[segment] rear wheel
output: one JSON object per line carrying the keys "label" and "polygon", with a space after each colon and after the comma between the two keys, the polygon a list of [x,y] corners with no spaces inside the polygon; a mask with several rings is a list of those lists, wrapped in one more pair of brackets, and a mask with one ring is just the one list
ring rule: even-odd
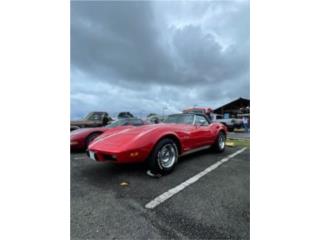
{"label": "rear wheel", "polygon": [[158,142],[158,143],[152,152],[148,160],[148,165],[150,169],[153,173],[167,174],[171,172],[174,168],[178,160],[178,149],[176,143],[172,140],[168,138],[165,138]]}
{"label": "rear wheel", "polygon": [[85,147],[88,148],[89,144],[97,137],[102,133],[93,133],[89,135],[86,139],[85,143]]}
{"label": "rear wheel", "polygon": [[218,134],[218,136],[216,140],[216,141],[212,147],[213,147],[214,151],[219,152],[223,152],[225,150],[226,134],[224,132],[220,131]]}

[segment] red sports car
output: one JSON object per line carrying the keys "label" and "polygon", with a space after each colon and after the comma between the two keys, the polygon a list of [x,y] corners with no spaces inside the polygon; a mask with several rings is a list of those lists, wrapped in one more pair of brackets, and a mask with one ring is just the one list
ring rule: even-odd
{"label": "red sports car", "polygon": [[204,114],[182,113],[184,114],[177,114],[169,115],[164,122],[159,124],[142,126],[138,128],[114,129],[111,134],[110,132],[101,135],[92,142],[88,148],[88,156],[92,159],[99,162],[129,163],[142,162],[146,161],[151,171],[162,174],[167,174],[173,170],[178,160],[179,156],[199,150],[207,148],[211,148],[219,152],[224,151],[227,131],[226,127],[220,123],[211,123]]}
{"label": "red sports car", "polygon": [[71,150],[82,150],[87,149],[88,145],[97,137],[103,133],[107,133],[112,132],[111,130],[115,128],[119,130],[136,126],[140,126],[145,124],[146,123],[142,120],[137,118],[126,118],[128,119],[124,119],[118,120],[104,127],[88,128],[83,128],[72,131],[70,135],[70,144]]}

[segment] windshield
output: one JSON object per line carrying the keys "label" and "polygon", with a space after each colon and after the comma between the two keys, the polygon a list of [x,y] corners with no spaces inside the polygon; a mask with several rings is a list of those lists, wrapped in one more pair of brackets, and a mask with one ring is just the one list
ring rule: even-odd
{"label": "windshield", "polygon": [[108,128],[112,128],[114,127],[128,125],[128,121],[124,119],[119,120],[115,121],[108,125],[107,126]]}
{"label": "windshield", "polygon": [[194,116],[195,115],[187,114],[176,114],[172,115],[169,115],[164,121],[164,123],[168,123],[185,124],[193,124]]}
{"label": "windshield", "polygon": [[104,113],[92,113],[88,115],[87,116],[85,119],[87,120],[96,121],[102,120],[103,114]]}
{"label": "windshield", "polygon": [[202,110],[196,109],[192,109],[190,110],[185,110],[182,112],[187,113],[191,113],[202,114],[205,112]]}

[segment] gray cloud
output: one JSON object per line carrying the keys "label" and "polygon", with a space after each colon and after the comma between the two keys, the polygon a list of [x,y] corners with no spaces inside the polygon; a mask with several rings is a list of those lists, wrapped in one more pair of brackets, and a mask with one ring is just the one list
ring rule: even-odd
{"label": "gray cloud", "polygon": [[104,110],[114,114],[120,111],[129,111],[142,114],[146,114],[150,112],[161,112],[164,105],[168,108],[167,112],[174,112],[195,104],[216,107],[228,101],[238,97],[249,97],[249,5],[248,1],[204,2],[89,2],[71,2],[71,111],[72,117],[79,117],[90,111]]}

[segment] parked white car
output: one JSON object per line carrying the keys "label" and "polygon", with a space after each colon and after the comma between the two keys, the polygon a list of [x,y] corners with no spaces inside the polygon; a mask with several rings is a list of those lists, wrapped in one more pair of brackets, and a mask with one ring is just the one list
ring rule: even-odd
{"label": "parked white car", "polygon": [[219,122],[225,125],[228,129],[228,131],[232,131],[236,128],[241,128],[243,126],[243,122],[242,119],[236,118],[222,118],[222,115],[218,115],[216,114],[212,122]]}

